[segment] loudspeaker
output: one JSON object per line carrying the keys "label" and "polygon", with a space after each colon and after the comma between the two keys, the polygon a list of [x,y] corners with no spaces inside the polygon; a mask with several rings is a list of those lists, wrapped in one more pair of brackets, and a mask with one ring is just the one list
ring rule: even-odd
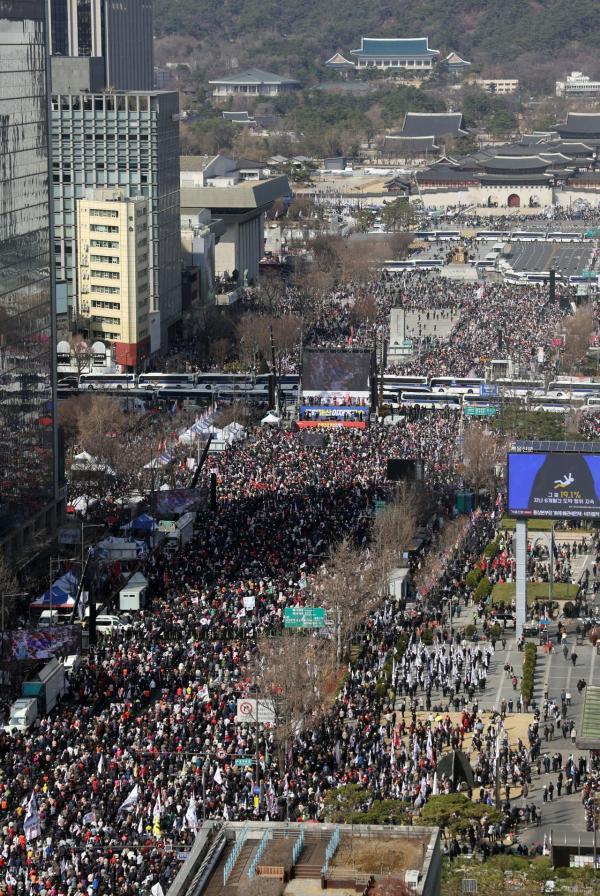
{"label": "loudspeaker", "polygon": [[217,477],[215,472],[211,472],[210,477],[210,508],[212,512],[216,512],[217,508]]}
{"label": "loudspeaker", "polygon": [[549,273],[549,297],[550,301],[554,301],[556,296],[556,279],[555,270],[551,269]]}
{"label": "loudspeaker", "polygon": [[317,432],[308,430],[301,430],[301,443],[306,447],[324,448],[325,444],[325,434],[321,432]]}

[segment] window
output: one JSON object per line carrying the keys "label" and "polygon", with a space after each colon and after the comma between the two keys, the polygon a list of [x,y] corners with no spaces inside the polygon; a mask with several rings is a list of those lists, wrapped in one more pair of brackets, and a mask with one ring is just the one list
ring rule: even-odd
{"label": "window", "polygon": [[104,271],[96,269],[91,269],[90,274],[93,277],[101,279],[120,279],[120,273],[117,271]]}
{"label": "window", "polygon": [[107,286],[95,284],[92,284],[90,288],[91,292],[109,294],[120,294],[120,288],[118,287]]}
{"label": "window", "polygon": [[93,232],[100,232],[119,233],[119,226],[109,225],[92,224],[89,229]]}
{"label": "window", "polygon": [[90,259],[93,262],[97,262],[107,264],[120,264],[120,256],[107,256],[101,255],[91,254]]}
{"label": "window", "polygon": [[91,303],[93,307],[97,308],[101,308],[115,310],[120,310],[120,303],[116,302],[93,299]]}
{"label": "window", "polygon": [[119,214],[118,210],[106,209],[101,209],[89,208],[89,214],[99,217],[103,217],[118,218]]}
{"label": "window", "polygon": [[104,323],[115,326],[120,326],[120,319],[118,318],[100,315],[92,315],[92,321],[95,322]]}
{"label": "window", "polygon": [[[119,248],[119,243],[116,241],[114,241],[91,239],[91,247],[114,248]],[[94,260],[94,256],[92,256],[92,260]]]}

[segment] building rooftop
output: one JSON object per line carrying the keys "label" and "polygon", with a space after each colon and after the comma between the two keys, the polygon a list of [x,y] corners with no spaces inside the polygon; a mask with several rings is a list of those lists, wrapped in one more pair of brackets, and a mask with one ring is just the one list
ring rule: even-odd
{"label": "building rooftop", "polygon": [[340,53],[336,52],[332,57],[325,62],[325,65],[335,68],[355,68],[355,64],[353,61],[349,60]]}
{"label": "building rooftop", "polygon": [[461,112],[451,113],[427,113],[407,112],[404,121],[400,136],[407,137],[432,136],[436,137],[449,136],[461,136],[467,133],[463,125],[463,116]]}
{"label": "building rooftop", "polygon": [[600,750],[600,687],[596,686],[588,686],[585,691],[585,695],[578,735],[576,739],[576,745],[579,749],[594,750]]}
{"label": "building rooftop", "polygon": [[397,150],[403,150],[409,152],[436,152],[439,148],[435,142],[435,138],[433,135],[413,137],[398,135],[389,135],[384,138],[384,144],[385,148],[394,148]]}
{"label": "building rooftop", "polygon": [[361,48],[354,50],[350,50],[351,54],[360,57],[375,57],[388,56],[392,57],[403,56],[415,57],[422,56],[430,58],[440,53],[428,47],[428,37],[405,39],[379,38],[369,38],[361,37]]}
{"label": "building rooftop", "polygon": [[211,80],[208,83],[212,85],[258,85],[264,84],[277,85],[292,85],[301,86],[299,81],[255,68],[252,68],[241,72],[224,76],[220,78]]}
{"label": "building rooftop", "polygon": [[457,67],[466,67],[471,65],[470,62],[463,59],[456,52],[451,52],[443,61],[450,66]]}
{"label": "building rooftop", "polygon": [[504,172],[509,173],[512,171],[543,172],[547,168],[549,163],[543,159],[538,155],[517,155],[513,156],[503,155],[482,160],[481,164],[486,171],[493,172]]}
{"label": "building rooftop", "polygon": [[265,896],[319,896],[324,888],[335,890],[335,896],[352,896],[370,884],[376,893],[378,884],[399,887],[408,871],[413,882],[411,892],[418,896],[424,893],[439,896],[440,854],[439,829],[427,827],[287,823],[251,821],[244,823],[203,823],[188,859],[180,871],[169,892],[175,896],[244,896],[251,893],[259,893]]}

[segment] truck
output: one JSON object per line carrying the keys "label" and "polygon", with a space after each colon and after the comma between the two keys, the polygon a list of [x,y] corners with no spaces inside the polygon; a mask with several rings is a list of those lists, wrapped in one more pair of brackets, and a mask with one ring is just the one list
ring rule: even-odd
{"label": "truck", "polygon": [[4,728],[5,731],[10,732],[15,728],[20,732],[25,732],[29,730],[38,716],[38,706],[37,699],[33,698],[19,698],[11,704],[8,721]]}
{"label": "truck", "polygon": [[138,611],[145,608],[146,604],[148,589],[148,581],[142,573],[136,572],[119,592],[119,607],[120,611]]}
{"label": "truck", "polygon": [[194,524],[196,516],[194,512],[183,513],[177,520],[163,520],[159,521],[159,529],[166,537],[165,547],[169,550],[177,550],[186,545],[191,541],[193,534]]}
{"label": "truck", "polygon": [[26,698],[36,698],[40,712],[46,714],[50,713],[57,703],[59,698],[66,693],[65,674],[63,664],[53,657],[34,676],[22,683],[22,695]]}

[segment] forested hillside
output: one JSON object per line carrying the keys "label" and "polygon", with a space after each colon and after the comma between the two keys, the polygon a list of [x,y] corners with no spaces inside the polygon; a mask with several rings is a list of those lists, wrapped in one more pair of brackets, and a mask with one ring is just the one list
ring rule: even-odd
{"label": "forested hillside", "polygon": [[220,61],[223,70],[232,56],[239,65],[268,65],[281,71],[306,78],[322,76],[322,63],[337,49],[349,50],[358,46],[361,36],[428,36],[432,47],[446,53],[453,49],[485,70],[498,68],[507,76],[514,72],[534,86],[540,77],[555,77],[568,68],[584,66],[590,74],[599,74],[600,18],[597,0],[427,0],[374,0],[238,0],[155,0],[155,35],[160,39],[174,34],[188,40],[201,52],[197,61],[202,68]]}

